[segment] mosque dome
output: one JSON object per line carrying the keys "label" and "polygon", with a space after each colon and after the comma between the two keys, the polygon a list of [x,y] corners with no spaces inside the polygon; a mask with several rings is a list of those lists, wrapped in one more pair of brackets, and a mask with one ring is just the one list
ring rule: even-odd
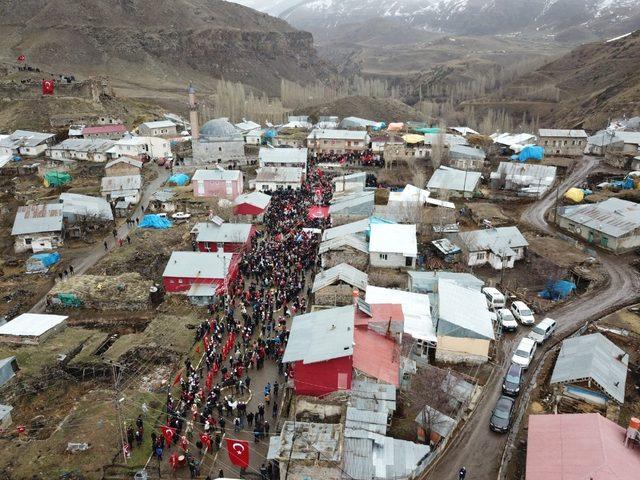
{"label": "mosque dome", "polygon": [[200,130],[200,136],[209,139],[218,139],[216,138],[224,139],[240,137],[241,133],[236,127],[224,118],[219,118],[210,120],[203,124]]}

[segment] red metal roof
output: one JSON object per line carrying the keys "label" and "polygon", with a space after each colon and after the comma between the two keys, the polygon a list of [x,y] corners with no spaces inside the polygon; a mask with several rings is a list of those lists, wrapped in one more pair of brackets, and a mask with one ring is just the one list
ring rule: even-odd
{"label": "red metal roof", "polygon": [[121,124],[110,124],[108,125],[88,126],[83,128],[82,133],[83,135],[90,134],[98,134],[125,133],[127,130],[125,126]]}
{"label": "red metal roof", "polygon": [[526,471],[526,480],[624,480],[637,478],[640,471],[640,449],[627,448],[623,445],[626,430],[615,423],[596,413],[586,414],[533,415],[529,417]]}
{"label": "red metal roof", "polygon": [[355,328],[354,334],[353,367],[358,370],[369,376],[398,387],[399,385],[399,372],[400,366],[398,349],[395,341],[389,338],[383,336],[371,330],[360,328]]}

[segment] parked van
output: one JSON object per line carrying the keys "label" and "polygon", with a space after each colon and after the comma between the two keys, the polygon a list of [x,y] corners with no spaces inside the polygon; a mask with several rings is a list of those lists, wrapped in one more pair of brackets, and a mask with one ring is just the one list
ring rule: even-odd
{"label": "parked van", "polygon": [[511,310],[516,319],[520,321],[524,325],[532,325],[535,323],[535,319],[533,313],[529,307],[525,303],[521,301],[514,301],[511,306]]}
{"label": "parked van", "polygon": [[512,363],[515,363],[521,366],[526,370],[528,368],[537,348],[537,342],[530,338],[526,337],[522,338],[512,357]]}
{"label": "parked van", "polygon": [[498,309],[506,307],[506,300],[504,295],[500,291],[495,288],[491,287],[483,287],[482,292],[485,296],[487,300],[487,304],[490,309]]}
{"label": "parked van", "polygon": [[550,318],[546,318],[533,327],[531,331],[528,335],[528,337],[534,340],[539,344],[543,343],[546,339],[550,337],[556,329],[557,323],[556,321]]}

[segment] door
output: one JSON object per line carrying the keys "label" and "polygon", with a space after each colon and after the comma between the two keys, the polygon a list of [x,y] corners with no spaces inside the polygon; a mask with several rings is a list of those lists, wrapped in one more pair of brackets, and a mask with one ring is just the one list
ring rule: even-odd
{"label": "door", "polygon": [[230,196],[233,194],[232,183],[231,181],[226,181],[226,195]]}
{"label": "door", "polygon": [[588,238],[588,242],[591,243],[593,242],[594,237],[594,233],[593,231],[589,231]]}
{"label": "door", "polygon": [[202,180],[198,180],[197,183],[197,191],[198,195],[203,196],[205,195],[205,190],[204,181]]}

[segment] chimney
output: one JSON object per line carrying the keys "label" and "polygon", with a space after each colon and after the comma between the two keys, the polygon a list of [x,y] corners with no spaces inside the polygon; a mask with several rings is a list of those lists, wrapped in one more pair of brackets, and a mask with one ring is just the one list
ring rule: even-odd
{"label": "chimney", "polygon": [[199,140],[199,130],[198,111],[198,107],[196,102],[195,93],[195,89],[191,83],[190,83],[188,91],[189,101],[189,115],[191,127],[191,133],[193,142]]}

